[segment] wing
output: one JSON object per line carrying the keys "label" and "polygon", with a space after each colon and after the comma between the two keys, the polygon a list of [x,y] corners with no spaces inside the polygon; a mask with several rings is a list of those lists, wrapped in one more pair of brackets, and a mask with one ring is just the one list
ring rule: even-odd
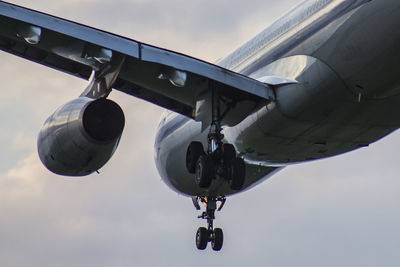
{"label": "wing", "polygon": [[58,70],[86,79],[90,79],[92,72],[112,74],[109,78],[110,87],[116,89],[203,122],[209,125],[211,117],[209,113],[211,103],[207,100],[212,89],[217,88],[220,95],[220,101],[224,104],[223,123],[229,125],[236,125],[258,106],[273,99],[274,95],[273,90],[266,84],[207,62],[179,53],[149,45],[63,19],[1,1],[0,2],[0,49],[7,52]]}

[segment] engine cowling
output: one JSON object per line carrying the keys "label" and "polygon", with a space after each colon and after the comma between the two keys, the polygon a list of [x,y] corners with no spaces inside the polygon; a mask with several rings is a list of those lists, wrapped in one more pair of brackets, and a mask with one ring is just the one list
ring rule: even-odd
{"label": "engine cowling", "polygon": [[39,156],[43,164],[51,171],[57,174],[71,176],[81,176],[88,175],[99,169],[111,158],[117,147],[124,128],[125,118],[122,110],[119,105],[112,101],[107,99],[98,99],[96,100],[85,97],[81,97],[65,104],[55,111],[45,122],[38,136],[38,150]]}

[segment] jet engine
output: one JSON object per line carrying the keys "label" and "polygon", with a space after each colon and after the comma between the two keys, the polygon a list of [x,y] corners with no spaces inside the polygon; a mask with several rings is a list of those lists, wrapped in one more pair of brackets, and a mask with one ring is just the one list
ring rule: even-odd
{"label": "jet engine", "polygon": [[71,176],[81,176],[88,175],[101,168],[111,157],[117,148],[125,123],[125,118],[122,110],[119,105],[112,101],[107,99],[93,99],[85,97],[81,97],[67,103],[55,111],[45,122],[38,136],[38,150],[39,156],[43,164],[51,171],[57,174]]}

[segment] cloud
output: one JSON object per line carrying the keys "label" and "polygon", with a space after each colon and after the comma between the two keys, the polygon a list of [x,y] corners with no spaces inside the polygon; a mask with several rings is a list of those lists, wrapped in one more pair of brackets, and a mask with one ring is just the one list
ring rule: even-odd
{"label": "cloud", "polygon": [[43,179],[40,178],[47,175],[46,173],[37,157],[36,153],[30,155],[26,158],[21,161],[17,166],[11,169],[6,173],[1,174],[0,179],[0,189],[2,191],[1,196],[6,198],[7,202],[27,197],[37,196],[42,193],[43,185]]}

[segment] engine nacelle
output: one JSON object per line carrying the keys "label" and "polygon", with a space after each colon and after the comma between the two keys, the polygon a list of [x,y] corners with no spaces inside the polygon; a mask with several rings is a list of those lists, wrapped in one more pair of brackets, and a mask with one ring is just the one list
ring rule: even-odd
{"label": "engine nacelle", "polygon": [[39,134],[38,141],[38,150],[39,156],[43,164],[51,171],[57,174],[72,176],[81,176],[88,175],[99,169],[111,158],[117,147],[124,127],[125,121],[123,112],[119,105],[112,101],[107,99],[98,99],[96,100],[85,97],[81,97],[67,103],[55,111],[45,122]]}

